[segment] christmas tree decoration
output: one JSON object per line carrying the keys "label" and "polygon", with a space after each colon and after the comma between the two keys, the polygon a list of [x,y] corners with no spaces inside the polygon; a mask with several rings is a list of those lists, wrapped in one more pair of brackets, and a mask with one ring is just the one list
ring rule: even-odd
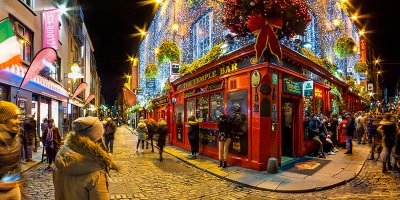
{"label": "christmas tree decoration", "polygon": [[253,0],[228,0],[224,2],[225,6],[223,23],[233,32],[242,36],[247,35],[250,31],[257,36],[257,40],[255,45],[257,61],[268,47],[271,53],[279,59],[282,57],[280,46],[278,40],[284,37],[288,37],[290,38],[296,35],[303,35],[306,29],[307,25],[311,20],[306,2],[302,0],[271,0],[267,1]]}
{"label": "christmas tree decoration", "polygon": [[163,42],[158,49],[158,54],[157,52],[156,58],[160,64],[167,62],[174,61],[180,61],[180,51],[178,46],[175,42],[167,41],[165,42]]}
{"label": "christmas tree decoration", "polygon": [[354,66],[354,71],[358,73],[365,73],[367,70],[367,63],[366,63],[362,61],[358,61]]}
{"label": "christmas tree decoration", "polygon": [[158,65],[153,63],[149,63],[146,67],[145,72],[146,78],[148,79],[152,78],[156,78],[158,75]]}
{"label": "christmas tree decoration", "polygon": [[354,55],[357,49],[356,42],[351,38],[347,36],[343,36],[339,38],[335,41],[334,49],[335,53],[335,55],[339,57],[337,58],[343,59]]}

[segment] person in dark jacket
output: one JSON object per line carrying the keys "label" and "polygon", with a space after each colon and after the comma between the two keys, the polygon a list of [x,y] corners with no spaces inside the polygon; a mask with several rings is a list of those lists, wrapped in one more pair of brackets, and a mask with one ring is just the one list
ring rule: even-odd
{"label": "person in dark jacket", "polygon": [[18,134],[20,130],[21,120],[20,122],[19,116],[21,113],[19,109],[15,104],[5,101],[0,101],[0,199],[12,199],[21,200],[20,181],[16,180],[9,182],[4,182],[3,180],[4,176],[9,175],[17,175],[20,171],[21,149],[20,144],[18,140]]}
{"label": "person in dark jacket", "polygon": [[157,124],[155,120],[151,118],[150,118],[146,120],[145,121],[148,130],[147,137],[146,145],[146,149],[148,149],[149,141],[151,146],[152,151],[150,152],[154,152],[153,139],[154,134],[157,132]]}
{"label": "person in dark jacket", "polygon": [[161,163],[163,161],[162,152],[163,154],[163,149],[166,143],[166,138],[168,133],[167,128],[167,123],[164,119],[160,119],[158,123],[158,127],[157,132],[158,136],[157,141],[157,145],[159,148],[159,159]]}
{"label": "person in dark jacket", "polygon": [[46,154],[49,164],[46,170],[52,170],[51,165],[54,160],[55,162],[55,159],[56,155],[60,148],[61,144],[61,136],[58,128],[53,125],[54,124],[54,120],[52,119],[48,119],[47,126],[48,124],[48,128],[45,129],[43,133],[42,140],[43,146],[44,146],[46,150]]}
{"label": "person in dark jacket", "polygon": [[197,121],[196,120],[195,116],[190,116],[188,119],[188,128],[189,126],[188,135],[191,148],[191,155],[193,159],[197,158],[199,150],[199,125]]}
{"label": "person in dark jacket", "polygon": [[105,140],[105,144],[107,148],[108,152],[112,154],[113,152],[113,144],[114,142],[116,129],[117,127],[114,121],[110,118],[109,119],[106,125],[104,136]]}
{"label": "person in dark jacket", "polygon": [[355,119],[349,111],[347,114],[346,112],[346,117],[347,121],[345,126],[346,132],[346,143],[347,151],[343,154],[352,154],[352,138],[354,134],[355,128]]}
{"label": "person in dark jacket", "polygon": [[316,141],[318,148],[318,153],[319,157],[325,157],[323,149],[323,144],[319,137],[321,132],[322,124],[318,119],[317,116],[313,115],[311,118],[310,122],[308,124],[308,130],[310,138],[311,138],[315,141]]}
{"label": "person in dark jacket", "polygon": [[218,167],[226,168],[227,166],[227,161],[229,144],[230,144],[232,136],[232,123],[229,117],[224,114],[221,114],[219,118],[218,127],[219,134],[218,134],[219,160],[220,162]]}
{"label": "person in dark jacket", "polygon": [[23,128],[24,152],[24,157],[26,162],[30,162],[33,161],[32,158],[32,152],[34,147],[36,131],[36,120],[34,120],[32,116],[27,116],[24,122]]}
{"label": "person in dark jacket", "polygon": [[378,123],[379,123],[378,119],[373,118],[372,115],[370,115],[367,124],[368,137],[372,142],[372,144],[369,158],[367,159],[370,160],[374,160],[375,158],[375,151],[377,154],[379,159],[379,155],[380,155],[383,148],[382,143],[382,136],[381,134],[377,132]]}
{"label": "person in dark jacket", "polygon": [[390,159],[392,150],[393,146],[394,148],[395,143],[396,125],[391,121],[392,116],[390,113],[386,113],[383,118],[381,122],[379,123],[380,125],[378,128],[378,132],[380,132],[383,136],[384,145],[385,149],[385,152],[382,165],[383,165],[382,172],[384,173],[388,173],[388,170],[392,170],[392,167]]}

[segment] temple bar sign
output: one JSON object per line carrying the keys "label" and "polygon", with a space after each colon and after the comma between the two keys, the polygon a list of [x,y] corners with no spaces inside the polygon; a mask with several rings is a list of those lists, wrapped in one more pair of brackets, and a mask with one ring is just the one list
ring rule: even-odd
{"label": "temple bar sign", "polygon": [[165,97],[154,101],[154,106],[157,106],[167,104],[169,103],[168,98],[169,97]]}
{"label": "temple bar sign", "polygon": [[[195,85],[212,78],[230,73],[240,69],[249,67],[254,65],[250,63],[251,58],[247,58],[238,61],[229,65],[225,65],[217,67],[214,68],[204,73],[177,86],[177,90],[181,90]],[[262,58],[260,62],[265,62],[264,58]]]}

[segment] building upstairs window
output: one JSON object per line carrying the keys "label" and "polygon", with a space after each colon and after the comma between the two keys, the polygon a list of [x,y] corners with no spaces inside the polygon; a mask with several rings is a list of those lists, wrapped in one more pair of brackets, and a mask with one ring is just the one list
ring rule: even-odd
{"label": "building upstairs window", "polygon": [[26,5],[32,9],[34,8],[34,0],[19,0],[21,1]]}
{"label": "building upstairs window", "polygon": [[22,58],[24,62],[28,65],[31,63],[33,51],[33,32],[27,27],[16,19],[11,16],[10,15],[10,20],[12,23],[15,34],[20,44]]}
{"label": "building upstairs window", "polygon": [[202,56],[210,50],[212,46],[212,25],[213,17],[212,12],[208,12],[196,21],[192,26],[193,56],[193,60],[200,58]]}

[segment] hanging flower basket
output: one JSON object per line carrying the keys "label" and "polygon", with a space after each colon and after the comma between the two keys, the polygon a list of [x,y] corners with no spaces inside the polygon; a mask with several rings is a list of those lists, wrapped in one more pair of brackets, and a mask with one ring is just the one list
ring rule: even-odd
{"label": "hanging flower basket", "polygon": [[166,41],[161,44],[159,48],[159,51],[156,56],[159,63],[160,64],[167,62],[174,61],[180,61],[180,51],[178,45],[174,42]]}
{"label": "hanging flower basket", "polygon": [[334,49],[335,53],[335,55],[339,57],[337,58],[343,59],[354,55],[357,49],[356,43],[352,38],[345,36],[343,36],[339,38],[335,41]]}
{"label": "hanging flower basket", "polygon": [[365,73],[367,70],[367,65],[366,63],[362,61],[358,61],[354,66],[354,71],[358,73]]}
{"label": "hanging flower basket", "polygon": [[147,79],[152,78],[156,78],[158,75],[158,67],[157,65],[153,63],[149,63],[146,67],[145,71],[145,75]]}

